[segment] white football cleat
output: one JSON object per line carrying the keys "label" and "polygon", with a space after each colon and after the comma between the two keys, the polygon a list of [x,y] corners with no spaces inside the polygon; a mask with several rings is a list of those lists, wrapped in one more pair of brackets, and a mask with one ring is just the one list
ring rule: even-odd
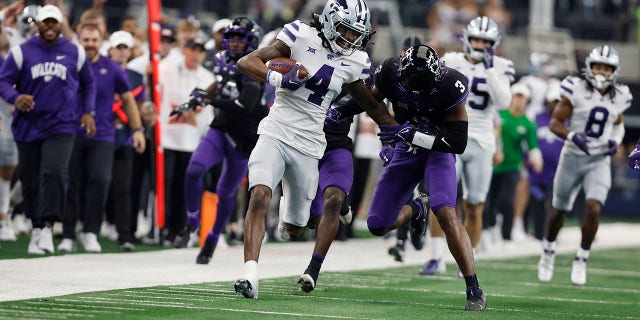
{"label": "white football cleat", "polygon": [[574,285],[578,285],[581,286],[586,284],[587,273],[586,266],[586,260],[576,257],[574,260],[572,265],[571,280]]}
{"label": "white football cleat", "polygon": [[539,281],[544,282],[550,282],[553,276],[555,256],[553,253],[549,254],[545,252],[543,252],[537,266],[538,266],[538,277]]}

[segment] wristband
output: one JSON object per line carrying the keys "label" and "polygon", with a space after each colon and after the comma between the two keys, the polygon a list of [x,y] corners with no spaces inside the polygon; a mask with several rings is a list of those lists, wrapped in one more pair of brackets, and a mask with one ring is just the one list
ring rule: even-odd
{"label": "wristband", "polygon": [[435,136],[430,135],[419,132],[415,132],[411,144],[430,150],[432,149],[435,140]]}
{"label": "wristband", "polygon": [[141,127],[133,129],[132,128],[132,133],[134,133],[138,131],[140,131],[144,133],[145,132],[145,128],[141,126]]}
{"label": "wristband", "polygon": [[575,132],[572,131],[568,133],[566,139],[567,140],[572,140],[573,136],[574,138]]}
{"label": "wristband", "polygon": [[283,75],[276,71],[270,70],[267,72],[266,79],[266,83],[278,88],[281,86]]}

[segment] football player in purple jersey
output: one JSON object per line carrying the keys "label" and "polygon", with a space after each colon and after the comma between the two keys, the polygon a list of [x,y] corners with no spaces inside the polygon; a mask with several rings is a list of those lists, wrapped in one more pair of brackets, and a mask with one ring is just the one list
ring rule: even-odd
{"label": "football player in purple jersey", "polygon": [[[410,198],[416,186],[423,178],[430,193],[431,207],[444,231],[452,254],[456,260],[465,278],[467,299],[465,310],[485,310],[486,299],[476,277],[471,243],[464,227],[456,215],[455,209],[457,190],[455,167],[455,155],[465,151],[467,140],[468,124],[465,101],[468,94],[467,81],[462,73],[444,66],[434,49],[426,45],[417,45],[408,49],[403,56],[387,59],[376,69],[372,93],[380,101],[386,98],[392,103],[396,120],[402,124],[394,126],[381,125],[379,136],[384,144],[395,145],[394,150],[381,151],[381,158],[389,162],[377,183],[367,221],[370,232],[380,237],[406,223],[409,224],[411,242],[421,242],[425,236],[427,213],[426,195],[422,195],[408,205],[404,205]],[[344,110],[345,114],[350,114],[354,104],[347,104],[343,110],[339,110],[329,117],[341,119]]]}
{"label": "football player in purple jersey", "polygon": [[263,90],[263,84],[247,77],[236,70],[236,62],[243,56],[256,49],[260,41],[262,30],[258,24],[245,16],[234,19],[229,27],[224,31],[223,50],[216,54],[214,69],[217,79],[206,91],[194,90],[193,99],[177,111],[205,103],[214,106],[215,116],[210,128],[192,156],[186,171],[185,186],[185,193],[187,217],[187,225],[179,232],[174,242],[174,247],[186,247],[189,237],[200,225],[200,210],[204,176],[209,169],[222,162],[222,171],[216,187],[216,192],[219,198],[217,209],[217,218],[196,260],[197,264],[209,264],[217,244],[234,209],[236,191],[246,174],[249,155],[258,138],[257,132],[258,122],[268,114],[268,108],[260,102]]}

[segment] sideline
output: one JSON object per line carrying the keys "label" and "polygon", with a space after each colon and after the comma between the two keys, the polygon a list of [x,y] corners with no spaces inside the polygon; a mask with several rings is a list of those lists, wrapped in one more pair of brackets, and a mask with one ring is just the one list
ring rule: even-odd
{"label": "sideline", "polygon": [[[78,254],[30,259],[18,259],[0,260],[0,301],[8,301],[56,296],[76,293],[164,285],[175,285],[222,281],[229,281],[229,290],[232,290],[232,281],[242,272],[243,256],[243,247],[229,247],[216,250],[210,265],[195,265],[198,248],[164,250],[148,252],[119,254]],[[337,241],[332,244],[329,254],[323,265],[323,271],[343,271],[388,268],[406,265],[416,265],[416,272],[428,258],[429,244],[421,252],[409,249],[404,263],[395,262],[386,252],[394,242],[393,237],[387,240],[381,238],[369,239],[354,239],[343,242]],[[263,245],[258,271],[260,278],[269,278],[291,276],[296,278],[306,268],[312,253],[314,242],[272,243]],[[640,224],[624,223],[609,223],[601,225],[592,249],[597,250],[609,248],[640,247]],[[489,252],[477,254],[476,260],[499,259],[539,255],[540,245],[538,241],[526,240],[507,246],[501,246]],[[557,253],[570,253],[576,251],[580,241],[580,229],[575,227],[561,229]],[[454,263],[449,253],[445,258],[448,263]],[[455,274],[455,268],[449,268],[448,273]]]}

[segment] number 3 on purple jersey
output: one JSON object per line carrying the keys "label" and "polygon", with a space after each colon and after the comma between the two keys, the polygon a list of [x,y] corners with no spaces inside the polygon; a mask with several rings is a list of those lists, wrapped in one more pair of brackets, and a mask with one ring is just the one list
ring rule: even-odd
{"label": "number 3 on purple jersey", "polygon": [[490,98],[489,94],[486,90],[486,79],[482,78],[473,78],[470,90],[474,97],[469,97],[468,102],[469,100],[469,106],[474,109],[479,110],[484,110],[488,106],[489,98]]}
{"label": "number 3 on purple jersey", "polygon": [[310,94],[307,100],[310,102],[320,106],[323,98],[329,90],[328,88],[334,71],[333,67],[327,65],[323,65],[305,84],[306,88],[314,93]]}

